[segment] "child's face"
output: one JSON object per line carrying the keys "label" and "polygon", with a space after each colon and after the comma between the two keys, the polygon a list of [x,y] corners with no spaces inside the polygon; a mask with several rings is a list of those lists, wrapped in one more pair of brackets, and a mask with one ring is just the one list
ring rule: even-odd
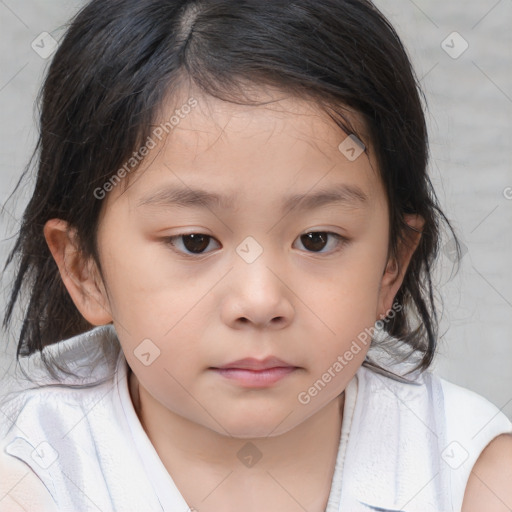
{"label": "child's face", "polygon": [[[365,152],[352,162],[338,148],[346,136],[328,117],[308,104],[290,99],[262,107],[241,106],[195,95],[198,105],[173,129],[166,142],[150,152],[144,165],[131,178],[126,191],[119,185],[106,197],[98,232],[99,254],[108,294],[107,304],[129,364],[142,387],[165,409],[220,433],[243,437],[277,435],[297,426],[340,394],[362,363],[369,346],[357,340],[360,333],[369,328],[389,309],[399,286],[393,268],[387,268],[388,238],[388,208],[384,189]],[[231,371],[227,375],[215,369],[244,358],[264,359],[272,355],[295,368],[277,380],[257,383],[257,374]],[[229,198],[226,205],[211,201],[208,206],[172,204],[172,188],[190,192],[197,189]],[[318,191],[340,192],[344,201],[305,206]],[[295,201],[293,209],[283,210],[285,200],[295,194],[306,194],[303,204]],[[343,193],[342,186],[357,189],[368,198],[362,201],[353,194]],[[334,235],[301,236],[311,232],[331,232],[346,238],[338,240]],[[212,238],[178,238],[195,232]]]}

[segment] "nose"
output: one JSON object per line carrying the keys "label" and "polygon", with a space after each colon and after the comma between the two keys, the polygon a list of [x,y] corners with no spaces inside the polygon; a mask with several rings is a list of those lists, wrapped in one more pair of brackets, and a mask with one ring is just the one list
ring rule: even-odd
{"label": "nose", "polygon": [[236,261],[235,266],[230,273],[230,280],[225,298],[222,305],[222,319],[225,324],[235,329],[283,329],[292,322],[295,312],[292,302],[293,293],[279,274],[279,269],[262,255],[254,262],[248,263],[242,259]]}

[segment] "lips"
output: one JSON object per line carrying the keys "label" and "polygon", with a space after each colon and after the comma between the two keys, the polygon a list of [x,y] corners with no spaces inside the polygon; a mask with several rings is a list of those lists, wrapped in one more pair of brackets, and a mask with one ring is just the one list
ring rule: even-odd
{"label": "lips", "polygon": [[268,357],[264,359],[248,358],[235,361],[219,367],[211,367],[212,371],[233,384],[247,388],[266,388],[270,387],[289,376],[295,373],[298,368],[276,357]]}
{"label": "lips", "polygon": [[256,371],[262,371],[271,369],[276,368],[291,368],[295,367],[278,358],[274,357],[268,357],[262,360],[254,358],[246,358],[235,361],[219,367],[215,367],[215,369],[240,369]]}

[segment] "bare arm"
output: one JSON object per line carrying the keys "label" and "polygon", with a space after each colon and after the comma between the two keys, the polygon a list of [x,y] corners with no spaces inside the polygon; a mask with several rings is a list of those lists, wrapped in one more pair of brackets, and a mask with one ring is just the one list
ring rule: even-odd
{"label": "bare arm", "polygon": [[15,458],[6,456],[3,452],[0,451],[0,510],[3,512],[28,512],[32,511],[45,512],[58,512],[58,509],[49,492],[33,471],[22,462]]}
{"label": "bare arm", "polygon": [[512,434],[504,434],[495,438],[483,451],[474,466],[469,478],[464,497],[462,512],[512,512]]}

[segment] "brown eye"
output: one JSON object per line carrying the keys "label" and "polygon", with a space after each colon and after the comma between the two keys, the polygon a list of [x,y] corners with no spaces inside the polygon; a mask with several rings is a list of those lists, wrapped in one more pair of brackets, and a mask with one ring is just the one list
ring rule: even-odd
{"label": "brown eye", "polygon": [[[179,252],[186,256],[191,255],[202,255],[209,245],[211,240],[215,240],[211,236],[199,233],[192,233],[194,234],[181,235],[169,237],[166,238],[166,242],[174,247],[176,247]],[[181,243],[177,243],[176,241],[181,241]],[[183,246],[183,249],[179,246]]]}
{"label": "brown eye", "polygon": [[[348,240],[336,233],[328,232],[311,232],[304,234],[300,236],[300,240],[305,249],[310,252],[326,253],[327,252],[335,252],[338,247]],[[335,242],[334,246],[334,250],[328,251],[322,251],[328,244],[330,238],[334,238]]]}
{"label": "brown eye", "polygon": [[210,237],[206,235],[198,234],[191,234],[182,236],[183,240],[183,244],[187,250],[193,253],[200,253],[204,251],[209,245]]}
{"label": "brown eye", "polygon": [[312,232],[301,236],[301,240],[303,244],[306,249],[317,252],[322,250],[327,242],[327,238],[326,233],[322,232]]}

